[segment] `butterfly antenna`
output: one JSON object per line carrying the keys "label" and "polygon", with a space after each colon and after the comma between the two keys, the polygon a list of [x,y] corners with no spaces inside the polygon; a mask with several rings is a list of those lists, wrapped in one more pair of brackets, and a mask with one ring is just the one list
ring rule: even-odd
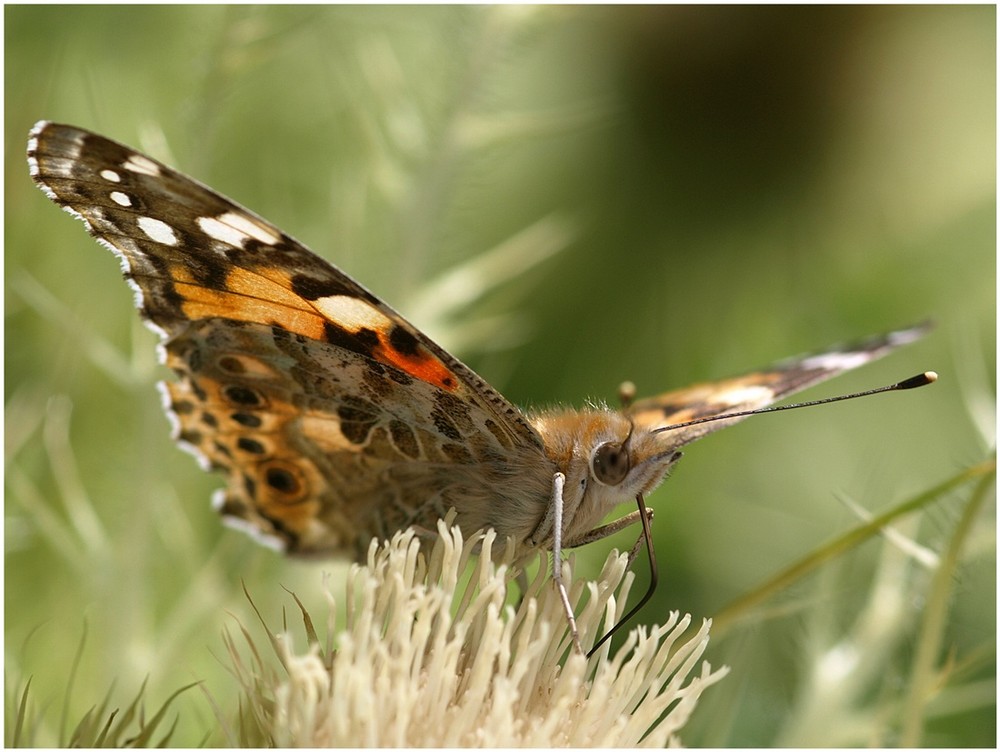
{"label": "butterfly antenna", "polygon": [[[654,430],[655,433],[681,428],[702,423],[751,415],[807,407],[892,391],[906,390],[921,387],[935,382],[938,377],[934,371],[928,371],[896,383],[878,388],[816,400],[780,406],[773,406],[706,417],[663,427]],[[658,584],[658,572],[654,549],[652,543],[649,514],[641,494],[636,497],[643,531],[642,535],[648,554],[650,570],[650,585],[641,600],[601,638],[596,643],[587,654],[588,659],[642,608],[651,598]]]}
{"label": "butterfly antenna", "polygon": [[625,624],[638,613],[641,608],[650,600],[658,584],[658,572],[654,549],[652,543],[649,511],[646,507],[643,496],[640,494],[636,496],[642,528],[642,535],[648,555],[650,570],[650,583],[646,592],[639,602],[606,633],[595,644],[587,654],[588,659]]}
{"label": "butterfly antenna", "polygon": [[813,406],[862,397],[893,391],[907,390],[924,386],[933,383],[939,378],[935,371],[927,371],[893,384],[873,389],[815,400],[784,405],[766,407],[749,410],[719,414],[661,427],[653,430],[652,433],[656,433],[674,430],[712,421],[729,419],[764,413],[781,411]]}
{"label": "butterfly antenna", "polygon": [[618,394],[621,408],[624,410],[631,406],[635,399],[637,392],[637,388],[633,381],[624,381],[619,385]]}

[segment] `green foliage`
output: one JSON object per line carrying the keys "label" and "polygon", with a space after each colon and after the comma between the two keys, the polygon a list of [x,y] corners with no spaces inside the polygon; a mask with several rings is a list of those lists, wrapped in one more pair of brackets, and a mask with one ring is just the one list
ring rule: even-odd
{"label": "green foliage", "polygon": [[[123,709],[112,706],[113,686],[96,705],[91,705],[67,733],[67,712],[76,687],[77,669],[86,644],[85,631],[67,679],[59,736],[56,744],[61,747],[84,748],[137,748],[170,746],[177,723],[175,715],[168,728],[163,730],[171,705],[176,698],[198,683],[193,683],[174,691],[151,717],[147,717],[144,696],[147,684],[144,680],[131,702]],[[5,706],[5,747],[49,746],[48,742],[40,741],[44,731],[43,710],[35,709],[31,691],[32,677],[28,677],[22,686],[19,680],[12,689],[9,682]],[[82,700],[88,703],[94,699],[88,694]]]}

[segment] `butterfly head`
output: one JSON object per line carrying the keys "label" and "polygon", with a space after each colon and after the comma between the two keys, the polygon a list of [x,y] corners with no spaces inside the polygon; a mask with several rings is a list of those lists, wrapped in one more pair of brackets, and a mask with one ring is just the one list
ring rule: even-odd
{"label": "butterfly head", "polygon": [[636,424],[628,415],[611,410],[551,412],[537,417],[534,423],[544,439],[547,452],[559,471],[566,475],[565,496],[569,526],[574,530],[590,529],[617,505],[654,490],[681,455],[671,437],[656,434],[646,427]]}
{"label": "butterfly head", "polygon": [[[670,468],[680,457],[682,453],[671,447],[666,447],[666,442],[647,430],[639,428],[630,423],[628,433],[623,441],[610,440],[599,443],[591,448],[589,460],[589,482],[598,489],[607,489],[609,493],[621,500],[650,492],[660,483]],[[596,494],[604,495],[597,489]]]}

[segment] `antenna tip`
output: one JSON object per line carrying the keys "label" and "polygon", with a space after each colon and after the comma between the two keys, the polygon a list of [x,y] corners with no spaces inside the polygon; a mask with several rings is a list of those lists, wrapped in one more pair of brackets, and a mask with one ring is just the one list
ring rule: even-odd
{"label": "antenna tip", "polygon": [[628,408],[635,399],[637,391],[636,385],[630,381],[623,381],[618,388],[618,395],[622,408]]}
{"label": "antenna tip", "polygon": [[898,389],[911,389],[927,385],[935,382],[938,378],[937,372],[931,371],[927,371],[912,377],[911,377],[900,382],[896,385]]}

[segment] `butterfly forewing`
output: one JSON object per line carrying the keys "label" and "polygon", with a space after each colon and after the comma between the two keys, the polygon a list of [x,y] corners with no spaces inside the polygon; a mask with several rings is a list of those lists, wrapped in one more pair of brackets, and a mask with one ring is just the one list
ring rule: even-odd
{"label": "butterfly forewing", "polygon": [[[768,367],[736,377],[698,384],[634,402],[627,411],[637,426],[654,429],[704,418],[762,408],[832,377],[880,358],[897,347],[910,343],[923,336],[930,328],[927,323],[821,351],[783,360]],[[689,426],[666,432],[675,447],[687,444],[704,435],[745,419],[741,417]]]}
{"label": "butterfly forewing", "polygon": [[[32,130],[27,154],[32,178],[54,202],[84,221],[89,232],[120,256],[143,317],[163,336],[167,363],[180,378],[165,387],[167,410],[174,416],[176,439],[194,450],[206,466],[226,472],[230,485],[217,501],[224,514],[293,552],[358,552],[371,536],[384,536],[413,522],[433,530],[435,520],[464,497],[474,510],[511,474],[507,467],[533,460],[545,479],[523,478],[519,486],[546,490],[551,469],[546,465],[541,440],[524,416],[484,381],[351,278],[260,217],[183,174],[110,139],[71,126],[42,122]],[[468,515],[483,523],[485,514]]]}

